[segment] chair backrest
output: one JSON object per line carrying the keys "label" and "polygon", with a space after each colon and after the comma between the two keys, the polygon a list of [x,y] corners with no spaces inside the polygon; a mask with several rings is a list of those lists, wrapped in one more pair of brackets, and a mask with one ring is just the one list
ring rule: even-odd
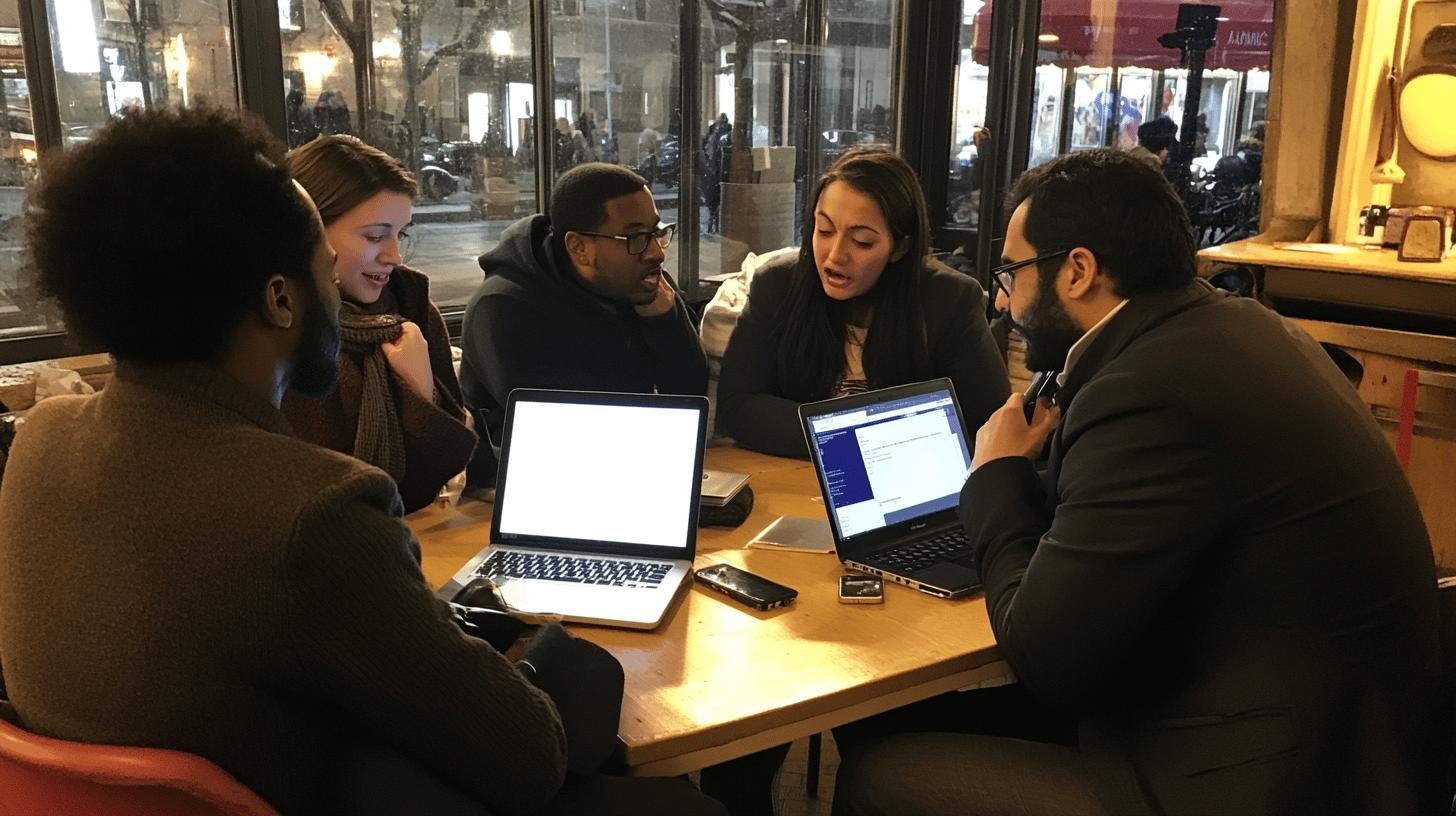
{"label": "chair backrest", "polygon": [[32,734],[0,715],[0,816],[49,816],[62,813],[101,814],[108,816],[279,816],[271,806],[216,765],[197,756],[173,750],[99,745],[64,741]]}

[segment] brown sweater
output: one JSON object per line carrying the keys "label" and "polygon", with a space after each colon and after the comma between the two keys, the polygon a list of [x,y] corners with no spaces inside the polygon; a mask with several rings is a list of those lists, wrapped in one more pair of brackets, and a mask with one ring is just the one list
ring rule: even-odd
{"label": "brown sweater", "polygon": [[[429,347],[430,364],[435,380],[436,401],[432,403],[422,398],[391,369],[389,385],[404,429],[405,471],[398,484],[406,513],[428,506],[449,479],[466,469],[476,445],[477,437],[464,423],[463,395],[453,367],[448,332],[440,313],[429,298],[428,277],[408,267],[396,267],[387,290],[400,315],[418,325]],[[285,397],[282,408],[298,437],[353,456],[363,388],[363,353],[346,351],[340,353],[338,386],[327,399],[317,400],[290,391]]]}
{"label": "brown sweater", "polygon": [[9,695],[27,728],[62,739],[180,749],[218,763],[286,814],[326,814],[337,810],[329,789],[333,759],[347,733],[363,733],[400,751],[440,779],[502,814],[538,809],[557,792],[565,773],[565,738],[554,705],[494,649],[459,632],[420,574],[415,538],[399,518],[401,504],[392,481],[376,468],[291,437],[282,413],[213,370],[202,366],[141,367],[122,363],[107,390],[94,396],[53,398],[37,405],[17,438],[0,491],[0,648]]}

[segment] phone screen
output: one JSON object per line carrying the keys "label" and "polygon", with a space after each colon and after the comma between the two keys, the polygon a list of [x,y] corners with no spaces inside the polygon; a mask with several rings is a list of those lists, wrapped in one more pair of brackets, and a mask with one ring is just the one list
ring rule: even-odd
{"label": "phone screen", "polygon": [[883,597],[883,583],[881,578],[874,576],[851,574],[840,576],[840,598],[845,599],[876,599]]}
{"label": "phone screen", "polygon": [[710,582],[732,590],[754,599],[772,602],[794,597],[797,593],[792,589],[728,565],[720,564],[699,570],[698,575]]}

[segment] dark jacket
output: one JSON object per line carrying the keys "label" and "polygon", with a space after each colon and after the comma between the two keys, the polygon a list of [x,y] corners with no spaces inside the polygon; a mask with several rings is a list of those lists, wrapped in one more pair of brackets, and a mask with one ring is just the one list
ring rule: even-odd
{"label": "dark jacket", "polygon": [[[707,367],[693,321],[680,294],[672,311],[660,316],[642,317],[629,305],[606,300],[588,291],[553,250],[548,217],[535,214],[508,226],[496,247],[478,258],[486,278],[467,305],[462,332],[461,382],[467,404],[476,412],[493,445],[499,447],[508,395],[513,388],[526,387],[637,393],[706,394]],[[488,446],[482,443],[469,477],[472,484],[490,484],[494,478],[494,456],[487,456]]]}
{"label": "dark jacket", "polygon": [[17,439],[0,496],[0,641],[7,692],[29,731],[73,741],[171,748],[214,761],[285,814],[337,813],[335,768],[359,733],[393,748],[439,780],[497,813],[535,811],[557,794],[566,770],[566,738],[554,704],[491,646],[462,634],[421,576],[416,539],[402,522],[395,484],[378,468],[290,436],[283,416],[272,405],[206,366],[138,366],[122,363],[104,392],[87,397],[54,397],[35,406]]}
{"label": "dark jacket", "polygon": [[[461,389],[455,373],[447,329],[439,311],[429,298],[427,276],[415,270],[398,266],[388,284],[401,316],[417,324],[427,342],[437,398],[433,403],[420,396],[391,369],[389,384],[404,431],[405,471],[398,485],[407,514],[429,505],[449,479],[466,469],[478,438],[466,425]],[[364,382],[363,353],[346,349],[340,352],[338,385],[326,399],[318,400],[290,391],[285,396],[282,407],[295,433],[301,438],[353,456]]]}
{"label": "dark jacket", "polygon": [[1017,676],[1039,699],[1080,716],[1082,753],[1111,813],[1412,813],[1429,776],[1438,661],[1435,577],[1429,539],[1411,490],[1371,414],[1319,345],[1255,301],[1230,297],[1197,280],[1182,290],[1134,297],[1091,342],[1057,394],[1065,412],[1052,439],[1045,483],[1024,457],[999,458],[976,469],[964,489],[960,508],[985,580],[987,609],[1001,649]]}
{"label": "dark jacket", "polygon": [[[797,412],[799,403],[782,395],[791,391],[787,373],[778,369],[778,348],[787,316],[785,308],[797,269],[797,257],[763,267],[754,276],[746,305],[736,325],[724,355],[718,393],[719,426],[741,446],[775,455],[804,458],[808,455]],[[993,411],[1004,403],[1010,392],[1006,368],[987,326],[985,295],[975,280],[936,262],[926,262],[920,288],[922,309],[933,375],[951,378],[970,439]],[[873,387],[887,387],[904,383],[876,383]]]}

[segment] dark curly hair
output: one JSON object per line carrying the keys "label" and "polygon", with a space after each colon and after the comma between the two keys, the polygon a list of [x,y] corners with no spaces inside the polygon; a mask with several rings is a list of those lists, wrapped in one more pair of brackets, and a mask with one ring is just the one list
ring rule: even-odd
{"label": "dark curly hair", "polygon": [[[1024,201],[1029,201],[1025,230],[1026,239],[1039,254],[1081,246],[1090,250],[1113,282],[1115,292],[1122,297],[1183,287],[1196,276],[1193,230],[1182,201],[1163,174],[1123,150],[1097,149],[1062,155],[1021,175],[1007,196],[1006,213],[1011,213]],[[1041,280],[1049,280],[1064,260],[1055,257],[1038,265]]]}
{"label": "dark curly hair", "polygon": [[284,147],[256,117],[221,107],[135,111],[106,126],[96,138],[45,163],[31,201],[27,244],[41,291],[59,301],[69,330],[126,361],[217,361],[225,352],[236,329],[259,300],[266,279],[275,272],[296,280],[310,280],[312,256],[321,237],[310,204],[299,193],[284,166]]}

